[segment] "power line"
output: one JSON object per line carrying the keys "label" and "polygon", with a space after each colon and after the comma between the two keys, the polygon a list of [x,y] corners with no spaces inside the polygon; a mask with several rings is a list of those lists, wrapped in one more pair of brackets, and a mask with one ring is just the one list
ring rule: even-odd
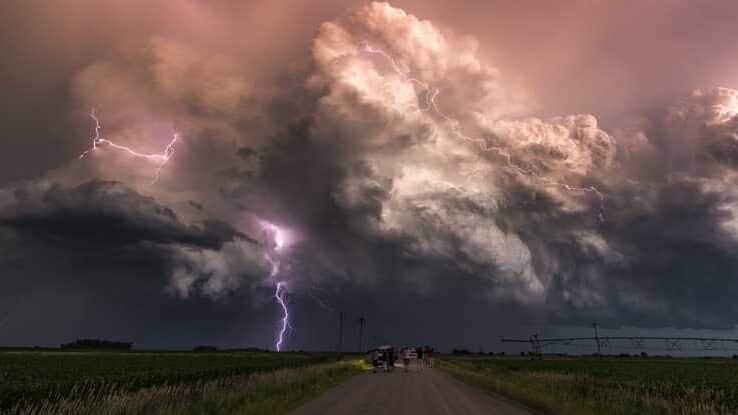
{"label": "power line", "polygon": [[[631,336],[599,336],[596,323],[593,324],[594,336],[590,337],[569,337],[541,338],[536,334],[531,335],[528,339],[512,338],[501,338],[502,343],[525,343],[529,344],[534,354],[540,355],[545,347],[554,346],[571,346],[578,347],[590,342],[594,344],[598,354],[605,348],[648,350],[661,350],[674,351],[683,350],[690,342],[695,346],[690,349],[707,351],[718,350],[736,350],[726,346],[731,345],[738,345],[738,338],[689,337]],[[647,342],[663,342],[662,348],[647,347]]]}

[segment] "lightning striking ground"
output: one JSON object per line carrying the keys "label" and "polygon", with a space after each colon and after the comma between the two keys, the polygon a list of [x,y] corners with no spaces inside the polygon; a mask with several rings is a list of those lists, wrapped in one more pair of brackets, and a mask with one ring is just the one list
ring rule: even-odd
{"label": "lightning striking ground", "polygon": [[[283,232],[278,226],[265,221],[262,225],[272,238],[274,246],[273,251],[274,255],[267,250],[264,255],[265,259],[270,265],[270,279],[274,279],[279,275],[282,270],[279,255],[279,251],[284,247],[285,243]],[[285,297],[287,284],[283,281],[277,281],[275,287],[274,297],[282,309],[283,316],[280,320],[281,325],[279,329],[277,337],[275,341],[275,349],[278,353],[281,351],[287,329],[290,328],[290,316],[289,311]]]}
{"label": "lightning striking ground", "polygon": [[289,325],[289,313],[288,308],[286,304],[284,296],[286,289],[282,289],[287,285],[283,282],[278,282],[276,286],[275,292],[274,296],[282,308],[283,314],[281,321],[281,328],[279,332],[275,345],[276,352],[280,352],[282,345],[284,341],[284,336]]}
{"label": "lightning striking ground", "polygon": [[362,41],[359,49],[371,54],[379,55],[389,63],[395,73],[406,81],[418,87],[422,92],[424,104],[415,106],[414,112],[431,112],[450,125],[450,133],[458,139],[477,145],[482,152],[493,152],[505,159],[508,169],[518,174],[533,178],[546,185],[558,187],[570,192],[594,194],[599,200],[598,218],[601,223],[605,220],[604,211],[604,204],[605,196],[596,186],[577,187],[545,176],[533,170],[525,168],[515,162],[512,154],[502,147],[492,145],[483,138],[472,137],[465,134],[461,129],[461,124],[458,120],[451,117],[442,111],[437,104],[437,99],[440,94],[440,89],[433,87],[427,83],[411,76],[408,72],[403,70],[392,55],[382,49],[373,47],[368,41]]}
{"label": "lightning striking ground", "polygon": [[175,132],[169,142],[165,147],[162,153],[141,153],[136,151],[129,147],[118,144],[101,136],[102,127],[99,119],[96,114],[96,110],[92,109],[89,115],[94,121],[94,134],[92,138],[92,146],[80,155],[79,159],[84,158],[93,152],[97,150],[100,145],[105,145],[109,147],[126,153],[133,157],[145,159],[158,165],[151,183],[154,184],[158,181],[162,170],[171,159],[175,153],[176,145],[180,139],[179,134]]}

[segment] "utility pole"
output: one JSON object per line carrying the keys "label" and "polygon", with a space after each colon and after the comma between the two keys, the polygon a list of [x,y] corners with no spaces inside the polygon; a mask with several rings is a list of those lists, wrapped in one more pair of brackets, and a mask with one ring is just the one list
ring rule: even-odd
{"label": "utility pole", "polygon": [[363,331],[365,323],[365,318],[363,317],[359,317],[359,334],[358,351],[361,353],[363,350]]}
{"label": "utility pole", "polygon": [[343,340],[343,329],[344,313],[342,310],[339,315],[339,325],[338,352],[342,354]]}
{"label": "utility pole", "polygon": [[530,336],[529,340],[531,344],[532,352],[539,360],[543,358],[542,357],[543,346],[539,340],[538,334],[537,333]]}
{"label": "utility pole", "polygon": [[594,322],[593,324],[594,336],[596,344],[597,355],[600,355],[601,349],[601,345],[599,336],[598,331],[598,326],[597,322]]}

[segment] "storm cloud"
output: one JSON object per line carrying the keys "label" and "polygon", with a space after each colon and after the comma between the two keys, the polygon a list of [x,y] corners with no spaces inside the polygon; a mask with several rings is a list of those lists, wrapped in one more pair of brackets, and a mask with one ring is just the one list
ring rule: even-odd
{"label": "storm cloud", "polygon": [[[27,110],[22,127],[7,135],[8,148],[32,148],[0,170],[0,265],[11,271],[2,279],[10,309],[24,293],[77,281],[59,303],[74,304],[75,291],[95,293],[114,286],[149,297],[146,310],[173,303],[193,314],[210,306],[217,324],[202,333],[229,341],[268,345],[274,328],[273,288],[277,281],[286,282],[297,317],[290,347],[327,348],[324,339],[338,310],[386,322],[375,334],[424,341],[419,322],[464,318],[473,333],[484,323],[468,321],[476,315],[510,311],[511,320],[495,319],[494,326],[515,331],[517,325],[584,326],[596,319],[607,326],[733,329],[737,320],[733,277],[738,271],[738,194],[734,187],[738,165],[738,90],[689,82],[727,83],[725,76],[667,81],[641,93],[643,106],[602,79],[608,57],[599,57],[585,40],[592,27],[573,25],[568,29],[573,39],[546,39],[540,66],[554,66],[549,73],[533,65],[520,41],[533,47],[544,39],[506,39],[497,31],[470,33],[459,21],[476,21],[464,13],[440,18],[437,5],[370,3],[348,7],[329,2],[294,6],[312,12],[301,24],[293,21],[295,11],[283,4],[237,5],[232,2],[161,2],[162,12],[146,16],[113,1],[113,12],[79,0],[101,22],[116,22],[105,35],[81,16],[52,16],[62,5],[27,5],[31,17],[59,28],[65,37],[22,38],[22,46],[63,69],[63,81],[40,77],[60,86],[48,99],[56,103],[60,117]],[[105,139],[147,154],[161,152],[175,133],[181,138],[171,159],[162,165],[103,144],[79,159],[92,145],[89,111],[94,108]],[[612,25],[629,15],[618,8],[585,10],[574,2],[568,8],[603,24],[602,30],[614,38],[629,38]],[[492,5],[488,11],[506,27],[523,12],[514,6]],[[435,327],[443,345],[443,334],[469,342],[486,342],[492,337]],[[616,85],[638,76],[651,80],[651,69],[608,72]],[[59,333],[44,337],[15,324],[18,339],[57,339]],[[18,35],[29,33],[30,21],[9,29]],[[8,83],[24,78],[17,67],[9,69]],[[31,125],[48,117],[55,132]],[[541,31],[558,26],[540,15]],[[409,302],[418,309],[397,317]],[[99,275],[107,264],[116,270],[109,276]],[[649,69],[672,62],[643,62]],[[33,263],[41,252],[50,263]],[[154,333],[143,342],[161,343]],[[53,289],[42,301],[54,302]]]}

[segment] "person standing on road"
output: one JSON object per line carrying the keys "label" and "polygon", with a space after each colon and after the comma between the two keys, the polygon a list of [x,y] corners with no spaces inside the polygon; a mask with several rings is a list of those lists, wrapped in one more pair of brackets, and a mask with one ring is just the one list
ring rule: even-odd
{"label": "person standing on road", "polygon": [[396,358],[395,353],[395,348],[393,347],[388,350],[388,369],[389,371],[393,371]]}
{"label": "person standing on road", "polygon": [[424,355],[426,366],[430,368],[433,366],[432,357],[433,353],[433,349],[429,346],[425,346]]}
{"label": "person standing on road", "polygon": [[373,369],[373,373],[376,373],[381,364],[381,353],[378,349],[374,349],[370,352],[370,356],[372,363]]}
{"label": "person standing on road", "polygon": [[408,371],[409,369],[410,362],[414,361],[417,366],[417,352],[415,348],[413,347],[407,347],[408,355]]}
{"label": "person standing on road", "polygon": [[401,349],[401,353],[403,362],[404,370],[406,373],[409,369],[410,362],[411,356],[411,348],[409,347],[405,347]]}
{"label": "person standing on road", "polygon": [[417,370],[418,372],[422,371],[424,359],[423,350],[423,348],[424,347],[420,346],[415,349],[417,357],[417,364],[416,362]]}

